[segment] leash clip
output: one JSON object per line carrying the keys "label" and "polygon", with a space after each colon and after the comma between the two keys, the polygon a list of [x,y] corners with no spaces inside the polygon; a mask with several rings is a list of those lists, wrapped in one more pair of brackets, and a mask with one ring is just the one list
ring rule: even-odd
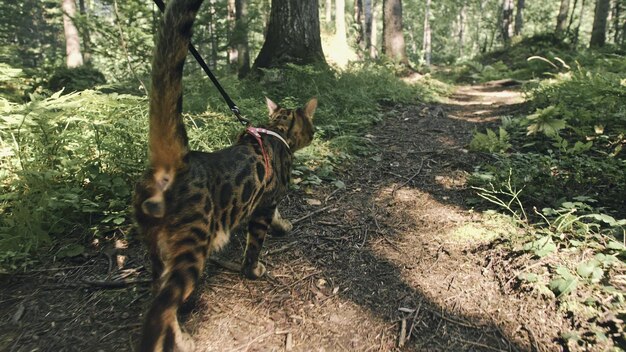
{"label": "leash clip", "polygon": [[250,123],[250,121],[242,116],[241,115],[239,108],[235,105],[232,105],[234,106],[230,108],[233,113],[241,124],[244,126],[248,126]]}

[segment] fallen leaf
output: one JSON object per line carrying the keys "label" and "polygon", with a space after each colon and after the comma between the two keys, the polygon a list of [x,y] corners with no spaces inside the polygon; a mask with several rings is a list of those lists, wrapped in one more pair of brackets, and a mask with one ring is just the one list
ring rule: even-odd
{"label": "fallen leaf", "polygon": [[322,204],[323,203],[319,200],[317,199],[309,198],[305,200],[309,205],[318,206]]}

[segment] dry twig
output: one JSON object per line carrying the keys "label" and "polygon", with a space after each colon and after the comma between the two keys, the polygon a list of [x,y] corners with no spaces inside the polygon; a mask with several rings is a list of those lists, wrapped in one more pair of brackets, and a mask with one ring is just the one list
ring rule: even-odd
{"label": "dry twig", "polygon": [[292,225],[294,225],[313,216],[326,210],[332,207],[332,205],[328,205],[328,206],[323,207],[307,214],[299,218],[292,221]]}

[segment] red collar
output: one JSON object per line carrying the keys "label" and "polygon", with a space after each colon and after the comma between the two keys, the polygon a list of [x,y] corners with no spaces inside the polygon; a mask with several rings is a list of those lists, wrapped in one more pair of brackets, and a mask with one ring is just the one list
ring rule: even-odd
{"label": "red collar", "polygon": [[265,149],[261,138],[261,134],[271,135],[277,138],[283,142],[289,151],[289,146],[282,136],[277,133],[273,131],[268,130],[264,128],[248,127],[246,130],[246,132],[254,137],[258,143],[261,149],[262,155],[264,160],[266,175],[267,180],[271,176],[272,170],[269,163],[269,157]]}

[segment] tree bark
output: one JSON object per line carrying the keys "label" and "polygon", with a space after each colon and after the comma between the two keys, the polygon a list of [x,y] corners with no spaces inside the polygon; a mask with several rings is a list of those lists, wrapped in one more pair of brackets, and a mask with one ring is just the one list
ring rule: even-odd
{"label": "tree bark", "polygon": [[525,5],[525,0],[518,0],[517,2],[517,6],[515,20],[514,31],[514,35],[517,36],[521,35],[523,28],[523,12]]}
{"label": "tree bark", "polygon": [[426,65],[430,67],[432,57],[431,36],[430,18],[430,14],[431,0],[426,0],[426,4],[424,20],[423,36],[423,44],[424,60]]}
{"label": "tree bark", "polygon": [[309,0],[305,1],[295,0],[272,0],[270,16],[266,39],[253,65],[253,69],[279,67],[289,63],[300,65],[313,64],[321,64],[326,65],[321,43],[318,7],[318,0]]}
{"label": "tree bark", "polygon": [[237,66],[238,76],[241,78],[247,75],[250,70],[250,56],[249,49],[248,28],[247,23],[248,19],[247,4],[247,0],[235,0],[235,41],[237,49]]}
{"label": "tree bark", "polygon": [[68,68],[75,68],[83,65],[83,58],[81,52],[79,34],[77,29],[72,20],[76,13],[76,5],[74,0],[62,0],[63,21],[64,27],[64,32],[66,43],[66,64]]}
{"label": "tree bark", "polygon": [[383,0],[383,52],[391,59],[395,62],[408,66],[409,64],[406,52],[404,36],[402,24],[402,5],[401,0]]}
{"label": "tree bark", "polygon": [[506,46],[510,45],[511,31],[511,27],[513,20],[513,0],[502,0],[502,9],[500,23],[500,30],[502,39]]}
{"label": "tree bark", "polygon": [[555,34],[559,37],[562,37],[565,31],[566,27],[566,23],[569,11],[570,0],[561,0],[560,5],[559,12],[557,17],[557,21],[555,30]]}
{"label": "tree bark", "polygon": [[590,46],[595,48],[604,46],[606,42],[606,35],[607,21],[610,5],[610,0],[596,0],[595,12],[591,37]]}

